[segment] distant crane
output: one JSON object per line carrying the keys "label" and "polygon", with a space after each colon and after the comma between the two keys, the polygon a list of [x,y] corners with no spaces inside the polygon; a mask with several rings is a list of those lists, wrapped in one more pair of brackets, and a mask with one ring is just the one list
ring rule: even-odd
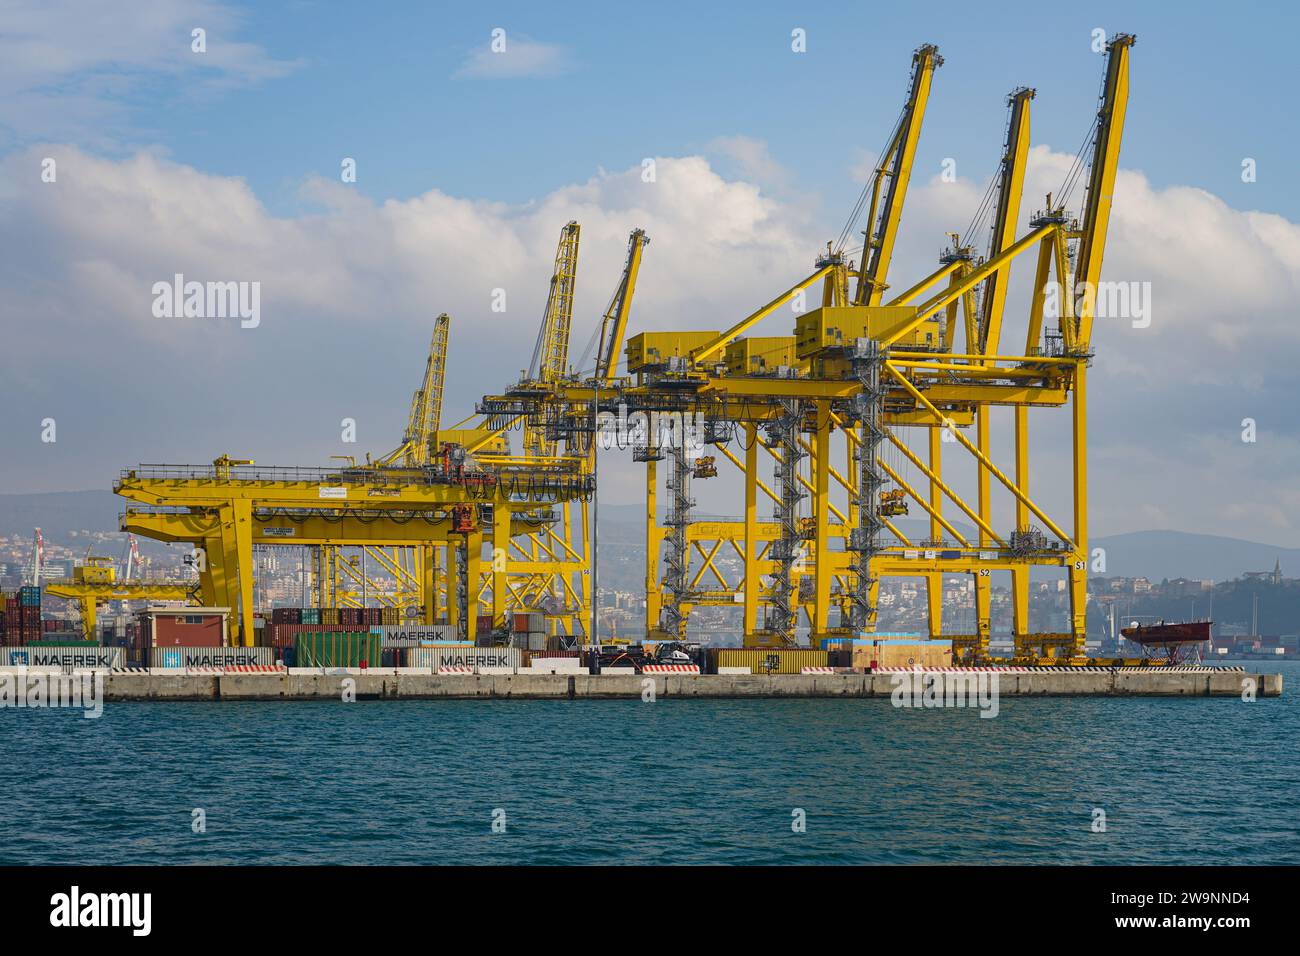
{"label": "distant crane", "polygon": [[32,585],[36,587],[40,587],[44,558],[44,546],[42,532],[40,527],[34,528],[34,539],[32,573]]}
{"label": "distant crane", "polygon": [[435,321],[421,386],[413,393],[408,416],[408,423],[400,446],[375,463],[382,466],[392,465],[400,461],[407,467],[423,467],[429,465],[436,449],[431,448],[436,441],[441,419],[450,319],[444,312]]}

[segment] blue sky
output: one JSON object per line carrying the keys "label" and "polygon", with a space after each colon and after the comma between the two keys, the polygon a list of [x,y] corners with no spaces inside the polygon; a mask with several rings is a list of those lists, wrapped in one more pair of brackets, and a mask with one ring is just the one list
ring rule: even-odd
{"label": "blue sky", "polygon": [[[267,81],[214,86],[143,74],[124,99],[127,110],[107,132],[123,147],[161,146],[176,160],[211,173],[244,177],[271,210],[292,211],[304,175],[336,177],[341,156],[359,160],[358,190],[377,200],[411,197],[434,187],[461,196],[519,203],[605,168],[622,169],[646,156],[696,152],[720,135],[743,135],[766,141],[773,157],[794,174],[789,186],[824,203],[828,221],[847,209],[856,190],[849,173],[864,151],[877,150],[903,99],[910,51],[922,42],[936,42],[948,63],[939,73],[918,163],[924,171],[950,156],[991,170],[1001,133],[1004,94],[1017,85],[1036,86],[1035,140],[1073,153],[1087,128],[1101,59],[1090,47],[1094,27],[1139,35],[1124,161],[1159,184],[1201,185],[1241,208],[1265,208],[1300,219],[1300,186],[1293,175],[1296,128],[1276,108],[1298,77],[1294,59],[1268,41],[1294,35],[1299,21],[1291,5],[1234,4],[1226,17],[1223,4],[1007,4],[972,18],[970,4],[847,4],[814,13],[796,3],[745,3],[742,17],[729,5],[571,3],[562,5],[502,4],[292,2],[237,5],[238,22],[209,36],[213,46],[233,39],[262,46],[269,58],[291,64],[286,76]],[[498,26],[511,42],[529,40],[556,48],[558,69],[546,75],[500,79],[462,78],[455,74]],[[1247,155],[1258,160],[1258,182],[1242,184],[1239,165]],[[790,30],[807,30],[807,53],[790,52]],[[32,135],[11,129],[3,141],[10,149]]]}
{"label": "blue sky", "polygon": [[[812,14],[801,4],[228,3],[221,0],[2,0],[0,10],[0,256],[0,449],[0,492],[106,488],[122,467],[141,461],[207,461],[224,452],[269,463],[324,464],[331,455],[386,451],[397,443],[436,313],[453,314],[446,419],[455,421],[529,362],[559,228],[572,217],[584,225],[573,339],[579,353],[616,283],[629,229],[643,225],[651,234],[630,328],[724,328],[807,274],[821,243],[837,234],[861,186],[862,169],[892,128],[904,100],[913,49],[933,41],[947,61],[936,75],[890,281],[909,283],[931,271],[947,230],[966,226],[998,159],[1009,90],[1036,88],[1023,220],[1059,182],[1093,119],[1104,58],[1092,50],[1093,30],[1136,32],[1130,100],[1103,279],[1150,284],[1155,320],[1140,330],[1121,320],[1099,325],[1089,394],[1093,533],[1169,528],[1300,544],[1300,383],[1300,323],[1300,205],[1291,104],[1298,69],[1282,45],[1298,32],[1289,6],[1185,4],[841,5]],[[152,285],[179,272],[202,279],[261,283],[264,319],[255,331],[209,322],[162,322],[150,313]],[[1047,499],[1067,483],[1061,421],[1030,425],[1047,447],[1035,480]],[[601,497],[627,504],[642,494],[628,464],[608,467]],[[1013,270],[1009,317],[1027,301],[1028,269]],[[342,417],[358,421],[359,445],[339,445]],[[59,443],[40,443],[40,421],[58,419]],[[507,57],[488,52],[493,29],[506,30]],[[640,179],[643,158],[658,157],[657,186]],[[508,313],[488,310],[493,289],[509,290]],[[190,52],[192,28],[207,29],[207,53]],[[340,183],[342,158],[357,160],[357,183]],[[1258,420],[1258,442],[1241,441],[1243,419]],[[58,159],[57,184],[39,178],[45,159]],[[793,29],[806,30],[807,53],[791,52]],[[755,333],[788,334],[788,314]],[[1242,159],[1256,161],[1257,181],[1242,182]],[[946,158],[957,161],[955,183],[938,177]]]}

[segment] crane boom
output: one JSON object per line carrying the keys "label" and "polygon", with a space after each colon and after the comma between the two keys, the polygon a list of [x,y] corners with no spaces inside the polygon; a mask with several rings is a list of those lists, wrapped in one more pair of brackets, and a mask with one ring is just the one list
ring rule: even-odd
{"label": "crane boom", "polygon": [[442,313],[435,320],[423,378],[420,387],[413,393],[408,415],[408,423],[400,446],[377,461],[378,465],[391,465],[400,460],[406,467],[422,467],[430,463],[441,418],[450,318],[448,314]]}
{"label": "crane boom", "polygon": [[580,225],[575,221],[570,221],[563,227],[557,249],[546,307],[533,358],[533,379],[539,382],[554,383],[565,375],[567,364],[580,233]]}
{"label": "crane boom", "polygon": [[608,384],[614,376],[626,329],[643,250],[650,240],[644,230],[637,227],[630,234],[626,261],[620,283],[602,320],[596,367],[596,379],[601,384]]}
{"label": "crane boom", "polygon": [[[944,62],[935,45],[927,44],[915,51],[908,99],[890,145],[875,172],[867,218],[870,231],[862,254],[855,299],[857,305],[879,305],[887,284],[886,279],[893,252],[902,210],[928,99],[934,70]],[[884,199],[877,218],[876,205],[886,178]]]}
{"label": "crane boom", "polygon": [[[553,385],[560,381],[566,373],[576,277],[580,232],[580,225],[575,221],[570,221],[562,229],[557,249],[546,307],[534,352],[529,378],[531,382],[546,386]],[[530,424],[525,427],[524,450],[527,455],[549,457],[555,454],[555,442],[547,439],[542,428]]]}
{"label": "crane boom", "polygon": [[[1023,87],[1015,90],[1007,97],[1010,113],[997,189],[997,200],[987,258],[992,261],[1015,242],[1015,231],[1021,203],[1030,138],[1030,101],[1035,97],[1035,90]],[[979,353],[998,354],[1001,323],[1006,299],[1011,263],[1007,262],[986,279],[982,302]]]}
{"label": "crane boom", "polygon": [[1077,342],[1085,348],[1089,342],[1094,310],[1094,295],[1099,280],[1110,213],[1127,104],[1129,80],[1129,51],[1136,41],[1135,35],[1118,33],[1107,43],[1107,68],[1098,115],[1089,179],[1075,260],[1075,288],[1079,303],[1076,309],[1078,320]]}

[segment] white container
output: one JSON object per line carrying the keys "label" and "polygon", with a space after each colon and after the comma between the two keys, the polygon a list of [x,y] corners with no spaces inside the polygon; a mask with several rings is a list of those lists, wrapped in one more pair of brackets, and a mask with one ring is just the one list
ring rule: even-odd
{"label": "white container", "polygon": [[166,668],[218,668],[255,665],[269,666],[275,663],[274,656],[276,648],[264,647],[164,647],[150,648],[149,664],[151,669]]}
{"label": "white container", "polygon": [[93,647],[85,648],[51,647],[44,648],[34,645],[24,647],[4,648],[0,663],[10,667],[27,667],[45,669],[55,669],[66,672],[78,669],[108,670],[124,665],[124,649],[120,647]]}
{"label": "white container", "polygon": [[522,653],[519,648],[457,646],[426,646],[411,648],[407,654],[407,666],[418,668],[429,668],[436,672],[441,667],[502,668],[518,668],[522,662]]}

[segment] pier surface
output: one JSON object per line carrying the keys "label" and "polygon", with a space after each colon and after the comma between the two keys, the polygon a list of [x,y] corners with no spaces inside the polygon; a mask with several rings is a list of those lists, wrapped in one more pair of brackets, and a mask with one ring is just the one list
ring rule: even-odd
{"label": "pier surface", "polygon": [[[738,675],[683,675],[495,674],[445,675],[356,670],[321,673],[231,673],[220,674],[106,673],[104,691],[107,700],[291,700],[340,699],[346,690],[358,699],[389,699],[468,698],[565,699],[636,698],[648,693],[652,682],[655,697],[676,698],[890,698],[898,685],[896,674]],[[1274,697],[1282,694],[1282,675],[1231,671],[1163,672],[1153,670],[1070,672],[1061,670],[1038,673],[997,673],[998,696],[1173,696]],[[946,679],[990,675],[943,673]]]}

